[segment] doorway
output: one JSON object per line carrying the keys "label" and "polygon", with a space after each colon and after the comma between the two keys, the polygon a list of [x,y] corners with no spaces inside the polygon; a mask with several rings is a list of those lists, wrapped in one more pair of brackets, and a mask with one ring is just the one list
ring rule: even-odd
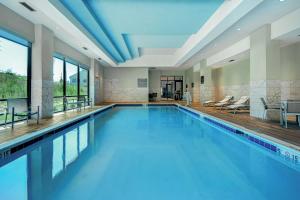
{"label": "doorway", "polygon": [[161,76],[160,81],[161,79],[161,99],[164,100],[182,100],[183,92],[183,76]]}

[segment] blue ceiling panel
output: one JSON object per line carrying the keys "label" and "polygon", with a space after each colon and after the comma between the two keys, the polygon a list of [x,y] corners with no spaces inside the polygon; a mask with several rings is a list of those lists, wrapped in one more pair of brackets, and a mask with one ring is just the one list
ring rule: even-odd
{"label": "blue ceiling panel", "polygon": [[59,0],[101,45],[117,62],[121,62],[138,57],[139,53],[138,48],[180,48],[191,35],[196,33],[225,0]]}

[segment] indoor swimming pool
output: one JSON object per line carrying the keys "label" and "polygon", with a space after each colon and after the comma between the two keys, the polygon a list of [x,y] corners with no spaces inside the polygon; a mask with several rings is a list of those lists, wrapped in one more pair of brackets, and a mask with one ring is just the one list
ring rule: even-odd
{"label": "indoor swimming pool", "polygon": [[179,200],[252,199],[299,199],[300,175],[299,162],[292,162],[279,155],[276,147],[266,143],[252,142],[251,137],[241,133],[219,124],[209,118],[204,118],[188,112],[175,106],[117,106],[80,122],[14,153],[7,159],[1,160],[0,177],[1,199],[50,199],[61,200],[70,199],[75,200],[79,199],[128,200]]}

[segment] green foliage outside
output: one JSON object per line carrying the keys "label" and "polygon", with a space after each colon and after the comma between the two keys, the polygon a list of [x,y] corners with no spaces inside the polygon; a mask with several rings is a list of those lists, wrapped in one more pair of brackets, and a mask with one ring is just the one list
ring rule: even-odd
{"label": "green foliage outside", "polygon": [[[27,96],[27,76],[22,76],[17,74],[10,71],[0,71],[0,99],[17,98],[26,98]],[[53,95],[56,96],[63,96],[63,80],[58,81],[60,82],[54,82],[53,85]],[[67,83],[66,92],[68,97],[69,96],[77,96],[77,84],[73,84]],[[64,110],[63,109],[63,98],[54,98],[53,102],[54,110],[55,112]],[[80,90],[80,95],[88,95],[88,89],[87,84],[83,83],[81,83]],[[8,106],[7,105],[6,101],[0,101],[0,108],[4,108]],[[0,111],[0,124],[5,122],[4,121],[4,115],[1,115],[1,109]],[[78,99],[75,97],[71,97],[68,99]],[[7,118],[10,120],[11,116]]]}
{"label": "green foliage outside", "polygon": [[27,97],[27,76],[24,76],[18,75],[10,71],[4,71],[6,72],[0,71],[0,99],[15,98],[22,98]]}

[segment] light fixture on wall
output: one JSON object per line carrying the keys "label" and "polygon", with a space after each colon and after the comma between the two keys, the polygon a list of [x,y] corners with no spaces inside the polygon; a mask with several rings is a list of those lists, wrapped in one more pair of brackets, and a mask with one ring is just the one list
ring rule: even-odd
{"label": "light fixture on wall", "polygon": [[32,12],[33,12],[37,11],[31,6],[27,3],[25,2],[19,2],[21,5],[27,9]]}

